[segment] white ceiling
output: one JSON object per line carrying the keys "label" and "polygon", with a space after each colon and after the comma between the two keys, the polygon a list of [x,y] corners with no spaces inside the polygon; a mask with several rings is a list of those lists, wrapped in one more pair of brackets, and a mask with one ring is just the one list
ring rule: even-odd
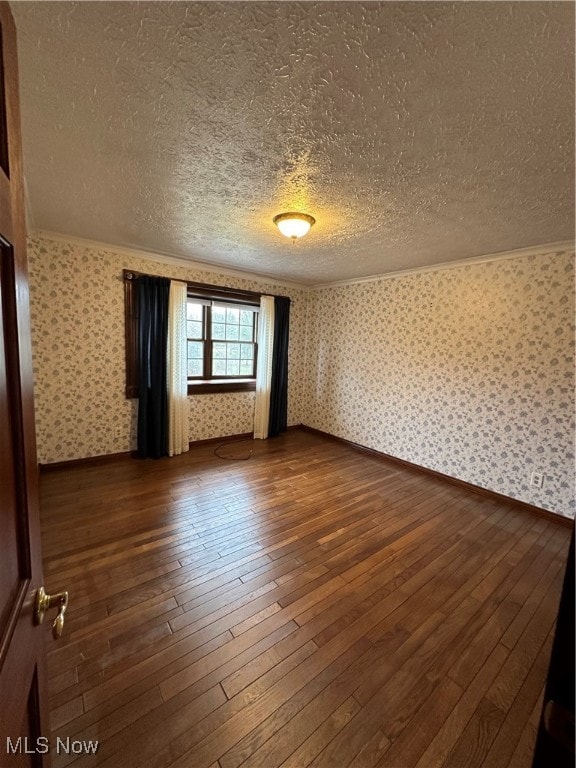
{"label": "white ceiling", "polygon": [[[12,2],[19,35],[25,173],[36,228],[311,283],[378,274],[574,238],[574,5],[566,2],[229,2]],[[274,214],[293,209],[309,212],[318,220],[308,236],[294,245],[280,235],[272,223]]]}

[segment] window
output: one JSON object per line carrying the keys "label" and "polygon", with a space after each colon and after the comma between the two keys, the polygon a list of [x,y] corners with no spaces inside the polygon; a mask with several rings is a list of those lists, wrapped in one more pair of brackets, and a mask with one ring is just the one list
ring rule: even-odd
{"label": "window", "polygon": [[211,300],[193,294],[188,296],[187,313],[187,351],[189,386],[189,392],[204,391],[214,391],[218,389],[255,389],[257,351],[258,305],[237,303],[215,299]]}
{"label": "window", "polygon": [[[210,285],[188,282],[187,335],[188,394],[199,394],[223,391],[246,391],[255,390],[258,322],[260,299],[259,293]],[[137,361],[138,319],[138,305],[135,285],[141,274],[125,269],[124,276],[126,339],[126,398],[138,398],[138,365]]]}

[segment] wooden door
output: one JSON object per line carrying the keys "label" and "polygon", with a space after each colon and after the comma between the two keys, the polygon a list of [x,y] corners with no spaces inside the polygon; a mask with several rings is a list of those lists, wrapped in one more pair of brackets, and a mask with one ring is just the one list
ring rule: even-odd
{"label": "wooden door", "polygon": [[532,768],[573,768],[575,761],[575,710],[574,701],[575,661],[575,585],[574,581],[575,563],[575,540],[573,531],[570,545],[553,644]]}
{"label": "wooden door", "polygon": [[15,28],[8,4],[0,1],[0,333],[0,766],[49,766],[48,738],[44,630],[35,623],[34,612],[37,589],[42,583],[38,506],[38,484],[33,405],[33,392],[25,231]]}

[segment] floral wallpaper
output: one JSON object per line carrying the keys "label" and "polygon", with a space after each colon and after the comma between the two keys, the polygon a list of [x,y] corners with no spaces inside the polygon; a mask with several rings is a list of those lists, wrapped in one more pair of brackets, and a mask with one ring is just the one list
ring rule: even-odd
{"label": "floral wallpaper", "polygon": [[[163,263],[141,256],[43,237],[29,239],[29,253],[37,430],[39,462],[47,463],[125,451],[134,448],[137,401],[125,399],[123,268],[177,278],[291,295],[291,300],[289,424],[302,423],[389,454],[574,518],[574,253],[549,252],[320,289],[293,288]],[[199,440],[252,431],[254,393],[223,393],[190,397],[190,440]],[[545,474],[542,489],[529,484],[533,471]]]}
{"label": "floral wallpaper", "polygon": [[[128,269],[180,279],[268,292],[291,296],[288,424],[297,424],[302,422],[301,408],[307,292],[303,289],[288,289],[282,285],[216,274],[115,251],[45,238],[30,238],[28,243],[38,456],[40,464],[127,451],[135,447],[137,401],[125,399],[124,295],[122,271]],[[199,440],[252,431],[254,393],[220,393],[190,397],[190,440]]]}
{"label": "floral wallpaper", "polygon": [[[306,424],[363,445],[570,517],[574,517],[574,253],[552,252],[316,290],[309,306],[304,418]],[[541,490],[529,483],[533,471],[545,474]]]}

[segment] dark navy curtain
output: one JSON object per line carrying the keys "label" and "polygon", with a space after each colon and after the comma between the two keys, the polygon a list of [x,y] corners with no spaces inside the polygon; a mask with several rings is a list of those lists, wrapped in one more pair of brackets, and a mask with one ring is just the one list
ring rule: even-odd
{"label": "dark navy curtain", "polygon": [[290,298],[275,296],[274,301],[275,318],[274,327],[274,341],[272,365],[270,407],[268,437],[274,437],[287,429],[288,361],[289,326]]}
{"label": "dark navy curtain", "polygon": [[137,455],[141,458],[158,458],[168,455],[167,361],[168,317],[169,287],[170,283],[169,279],[141,276],[137,283],[138,317],[138,349],[139,397],[138,416]]}

